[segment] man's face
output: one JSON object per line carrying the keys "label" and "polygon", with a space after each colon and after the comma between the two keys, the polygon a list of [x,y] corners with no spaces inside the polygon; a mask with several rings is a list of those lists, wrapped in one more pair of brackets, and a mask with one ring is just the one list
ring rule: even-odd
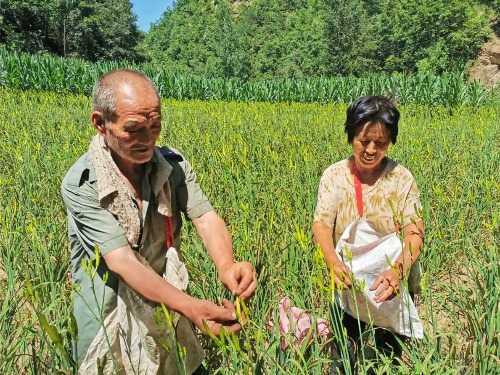
{"label": "man's face", "polygon": [[107,145],[111,150],[114,157],[118,157],[122,163],[123,162],[136,165],[148,162],[152,157],[154,153],[155,144],[160,134],[161,128],[161,106],[160,101],[154,90],[146,83],[138,84],[124,84],[117,90],[116,105],[116,112],[114,118],[105,122],[104,130],[100,132],[104,137]]}

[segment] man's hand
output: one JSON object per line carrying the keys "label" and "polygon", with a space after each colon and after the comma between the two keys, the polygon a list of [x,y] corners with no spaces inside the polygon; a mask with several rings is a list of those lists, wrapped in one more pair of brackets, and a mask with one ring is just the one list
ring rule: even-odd
{"label": "man's hand", "polygon": [[212,302],[195,298],[174,287],[151,269],[140,262],[128,245],[126,247],[120,248],[104,255],[104,259],[110,270],[121,276],[122,280],[144,297],[152,301],[165,304],[168,308],[185,316],[204,332],[208,328],[215,335],[219,335],[223,326],[230,332],[238,332],[241,328],[236,319],[236,314],[234,305],[228,301],[224,301],[222,306],[218,306]]}
{"label": "man's hand", "polygon": [[375,302],[379,303],[391,299],[398,293],[400,286],[401,279],[400,278],[397,271],[391,268],[383,272],[379,275],[370,288],[371,292],[372,291],[376,290],[375,297]]}
{"label": "man's hand", "polygon": [[219,278],[226,287],[235,295],[239,296],[245,300],[252,296],[257,286],[257,278],[256,273],[251,263],[247,262],[233,262],[228,266],[224,267],[219,270]]}
{"label": "man's hand", "polygon": [[339,260],[334,260],[330,266],[330,270],[335,288],[348,288],[352,286],[352,282],[350,276],[350,272],[343,262]]}
{"label": "man's hand", "polygon": [[[223,306],[219,306],[207,300],[200,300],[192,298],[183,310],[183,314],[190,320],[203,332],[208,334],[219,335],[222,331],[223,326],[227,331],[235,333],[237,332],[242,328],[236,320],[235,306],[227,300],[223,300]],[[206,332],[208,328],[211,332]]]}

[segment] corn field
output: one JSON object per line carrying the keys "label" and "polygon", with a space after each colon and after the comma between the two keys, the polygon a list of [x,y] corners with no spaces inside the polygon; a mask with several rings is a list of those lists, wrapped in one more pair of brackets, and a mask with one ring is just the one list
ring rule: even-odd
{"label": "corn field", "polygon": [[[331,321],[331,296],[328,292],[329,277],[319,251],[312,243],[310,229],[320,175],[327,165],[351,155],[342,127],[346,108],[345,104],[250,103],[165,100],[163,104],[163,126],[160,144],[176,147],[192,162],[204,191],[227,223],[233,236],[236,258],[250,260],[259,272],[259,288],[249,304],[249,322],[237,338],[215,341],[207,337],[203,339],[206,355],[205,365],[211,374],[327,374],[332,362],[330,341],[317,339],[280,350],[281,337],[277,328],[269,328],[267,322],[276,317],[280,298],[286,295],[300,308]],[[389,154],[412,171],[420,188],[426,226],[426,244],[421,258],[424,269],[419,307],[426,334],[424,339],[406,344],[402,358],[395,361],[385,357],[362,363],[362,372],[370,369],[377,374],[449,374],[464,373],[491,374],[498,371],[500,314],[498,310],[500,274],[498,250],[499,212],[499,170],[500,108],[493,106],[447,106],[401,105],[402,119],[398,142]],[[67,170],[86,149],[93,132],[89,123],[90,99],[85,96],[0,89],[0,128],[3,150],[0,163],[0,374],[71,374],[75,372],[71,359],[71,340],[75,334],[70,305],[72,288],[67,279],[69,260],[65,213],[59,192],[60,183]],[[195,296],[216,301],[229,296],[217,280],[217,275],[192,227],[188,224],[183,231],[183,251],[191,277],[190,291]],[[22,86],[28,79],[33,89],[49,75],[56,78],[50,85],[78,91],[87,86],[98,72],[74,65],[71,71],[78,79],[73,87],[68,86],[64,78],[68,71],[58,71],[63,65],[42,65],[51,61],[40,58],[39,70],[26,78],[21,71],[18,85],[9,77],[10,86]]]}
{"label": "corn field", "polygon": [[468,83],[463,73],[451,73],[440,76],[429,74],[392,74],[374,74],[361,77],[342,77],[291,79],[280,79],[252,81],[179,75],[160,67],[149,64],[135,65],[124,62],[104,62],[93,64],[77,59],[66,59],[44,55],[34,56],[25,54],[8,52],[0,47],[0,86],[24,90],[31,89],[90,95],[94,82],[103,73],[116,68],[132,68],[142,71],[152,78],[164,98],[183,100],[245,101],[323,103],[349,103],[363,95],[385,95],[391,97],[400,104],[455,105],[479,105],[498,99],[499,94],[488,91],[477,83]]}

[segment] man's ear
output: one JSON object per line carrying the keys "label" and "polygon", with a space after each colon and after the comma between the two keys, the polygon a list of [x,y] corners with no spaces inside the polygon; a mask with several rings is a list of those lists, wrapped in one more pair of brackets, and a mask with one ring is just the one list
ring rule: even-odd
{"label": "man's ear", "polygon": [[93,125],[98,132],[103,135],[105,134],[105,121],[102,112],[96,111],[95,111],[91,113],[91,121]]}

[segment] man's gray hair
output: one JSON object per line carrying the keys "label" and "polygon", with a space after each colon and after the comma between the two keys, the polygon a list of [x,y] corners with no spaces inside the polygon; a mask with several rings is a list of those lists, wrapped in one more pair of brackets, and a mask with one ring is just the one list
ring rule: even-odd
{"label": "man's gray hair", "polygon": [[105,121],[111,121],[116,114],[116,90],[120,81],[119,76],[133,76],[142,78],[149,83],[156,93],[159,99],[160,97],[159,92],[153,81],[143,73],[132,69],[116,69],[102,75],[96,82],[93,88],[92,95],[92,110],[95,111],[101,112]]}

